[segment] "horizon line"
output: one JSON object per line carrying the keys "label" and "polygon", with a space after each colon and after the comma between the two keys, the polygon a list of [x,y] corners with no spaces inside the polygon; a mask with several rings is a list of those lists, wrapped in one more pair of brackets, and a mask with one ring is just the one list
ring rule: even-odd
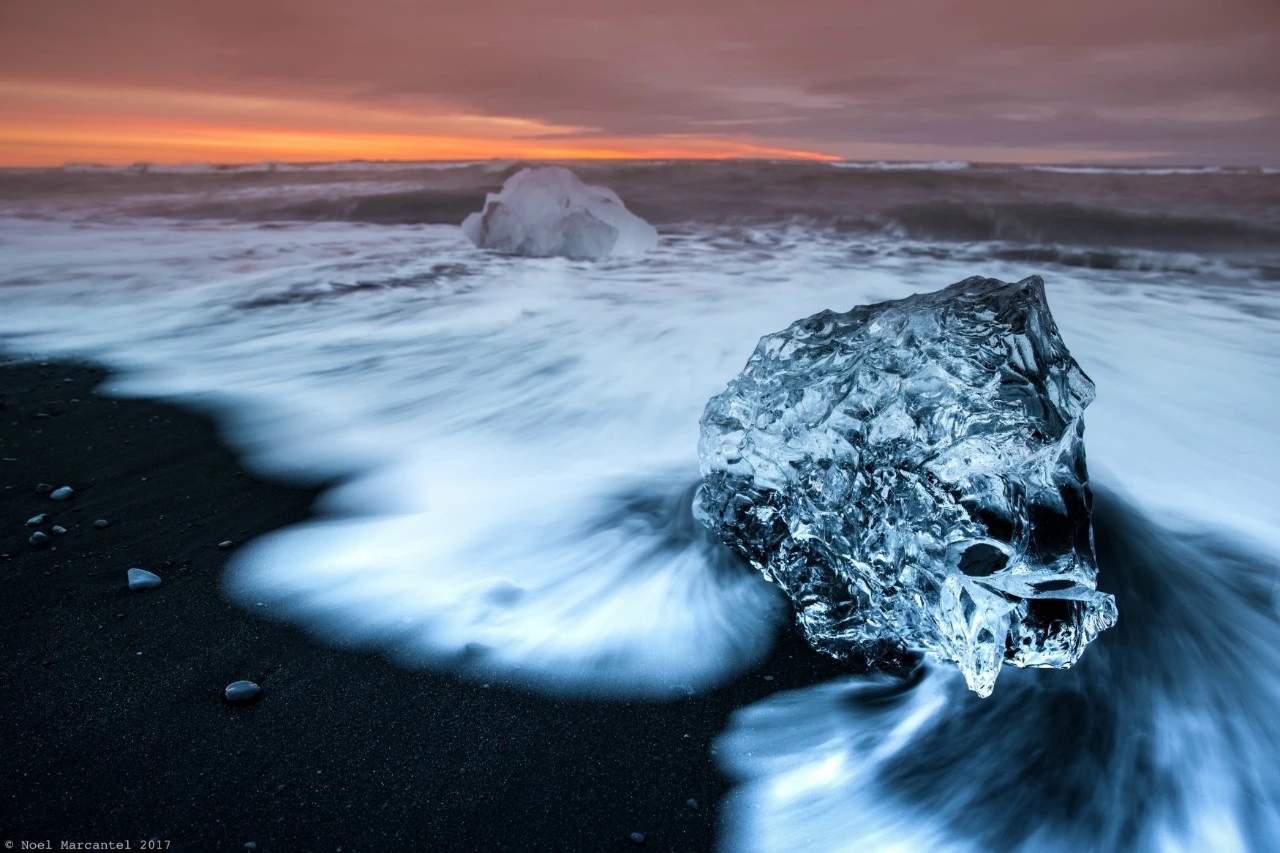
{"label": "horizon line", "polygon": [[1215,169],[1262,170],[1280,168],[1280,163],[1247,165],[1209,162],[1061,161],[1022,162],[994,160],[988,161],[959,158],[855,159],[813,152],[788,155],[623,156],[610,153],[572,157],[494,157],[410,159],[361,157],[313,160],[261,159],[236,161],[188,160],[136,160],[113,162],[89,160],[68,160],[56,165],[2,164],[0,171],[49,171],[75,169],[128,170],[126,169],[201,167],[217,170],[256,167],[318,167],[347,164],[392,165],[412,166],[437,164],[458,166],[509,163],[710,163],[748,162],[798,164],[828,164],[950,166],[957,171],[973,167],[1048,167],[1074,169],[1099,168],[1123,170],[1176,169]]}

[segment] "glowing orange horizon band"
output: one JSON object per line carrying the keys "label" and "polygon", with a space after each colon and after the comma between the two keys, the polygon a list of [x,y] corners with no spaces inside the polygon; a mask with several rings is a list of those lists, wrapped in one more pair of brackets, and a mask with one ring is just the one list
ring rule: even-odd
{"label": "glowing orange horizon band", "polygon": [[273,160],[297,162],[351,160],[616,159],[718,159],[742,157],[818,160],[840,159],[824,153],[709,135],[597,136],[594,128],[559,125],[532,118],[471,113],[444,102],[426,101],[409,108],[332,99],[190,91],[0,76],[0,166],[55,166],[70,162],[126,163],[189,161],[229,163]]}
{"label": "glowing orange horizon band", "polygon": [[36,124],[0,126],[0,167],[49,167],[74,162],[91,162],[112,165],[139,162],[185,162],[250,163],[270,160],[305,162],[352,160],[426,160],[545,159],[568,160],[611,159],[716,159],[749,158],[839,160],[837,156],[817,152],[694,137],[567,139],[552,140],[472,137],[386,132],[306,130],[270,130],[210,124],[143,124],[131,127],[56,126]]}
{"label": "glowing orange horizon band", "polygon": [[915,160],[958,159],[989,162],[1121,162],[1169,156],[1167,151],[980,146],[968,150],[933,144],[863,143],[851,138],[840,145],[841,155],[812,150],[785,139],[754,141],[715,134],[660,134],[632,137],[598,135],[595,128],[558,124],[534,118],[469,112],[453,104],[427,99],[408,105],[363,103],[338,97],[324,99],[146,88],[74,81],[52,81],[0,75],[0,167],[47,167],[75,163],[125,165],[139,162],[245,164],[272,161],[301,163],[352,160],[403,161],[671,159]]}

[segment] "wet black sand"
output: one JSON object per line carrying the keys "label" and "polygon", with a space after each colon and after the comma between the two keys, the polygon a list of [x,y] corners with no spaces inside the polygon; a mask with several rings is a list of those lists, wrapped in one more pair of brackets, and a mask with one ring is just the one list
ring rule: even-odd
{"label": "wet black sand", "polygon": [[[841,666],[812,652],[793,631],[784,631],[769,662],[714,693],[669,703],[564,701],[399,667],[375,655],[327,647],[293,628],[230,604],[221,594],[222,540],[244,541],[307,517],[318,490],[267,481],[245,473],[208,418],[166,403],[108,398],[93,392],[105,374],[89,366],[56,362],[0,365],[0,619],[4,646],[0,651],[0,841],[98,842],[161,839],[173,850],[242,850],[249,841],[260,851],[468,850],[573,851],[632,849],[703,851],[716,847],[720,802],[729,786],[713,765],[712,743],[733,710],[775,692],[833,678]],[[244,677],[264,685],[262,700],[249,707],[231,707],[220,699],[225,684]],[[69,531],[43,547],[29,546],[26,519],[43,512]],[[132,566],[155,570],[165,581],[154,591],[129,592],[124,573]],[[76,498],[60,504],[35,491],[39,483],[73,486]],[[629,840],[634,831],[646,835],[642,847]]]}

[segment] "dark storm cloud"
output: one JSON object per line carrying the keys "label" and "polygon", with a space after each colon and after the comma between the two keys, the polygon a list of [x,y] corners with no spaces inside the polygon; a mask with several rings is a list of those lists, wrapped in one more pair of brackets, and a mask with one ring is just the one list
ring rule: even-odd
{"label": "dark storm cloud", "polygon": [[323,97],[406,108],[444,101],[459,110],[585,127],[606,135],[721,133],[751,139],[782,140],[840,153],[859,143],[891,142],[967,148],[1087,145],[1102,149],[1166,152],[1167,160],[1270,162],[1279,160],[1280,3],[1268,0],[1092,0],[1063,5],[995,0],[964,4],[934,0],[886,2],[659,2],[472,0],[468,2],[269,0],[200,3],[151,0],[10,0],[0,7],[0,75],[291,97]]}

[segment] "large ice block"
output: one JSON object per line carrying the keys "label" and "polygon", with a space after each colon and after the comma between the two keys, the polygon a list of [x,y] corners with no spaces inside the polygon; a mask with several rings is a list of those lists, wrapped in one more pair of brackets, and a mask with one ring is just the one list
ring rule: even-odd
{"label": "large ice block", "polygon": [[973,691],[989,696],[1003,663],[1026,667],[1070,667],[1088,643],[1117,619],[1113,598],[1097,591],[1082,416],[1095,387],[1067,351],[1050,313],[1040,277],[1013,283],[974,277],[939,291],[836,313],[827,310],[763,338],[740,375],[705,406],[699,448],[704,481],[696,507],[699,518],[792,598],[802,631],[816,648],[841,658],[918,650],[957,664]]}

